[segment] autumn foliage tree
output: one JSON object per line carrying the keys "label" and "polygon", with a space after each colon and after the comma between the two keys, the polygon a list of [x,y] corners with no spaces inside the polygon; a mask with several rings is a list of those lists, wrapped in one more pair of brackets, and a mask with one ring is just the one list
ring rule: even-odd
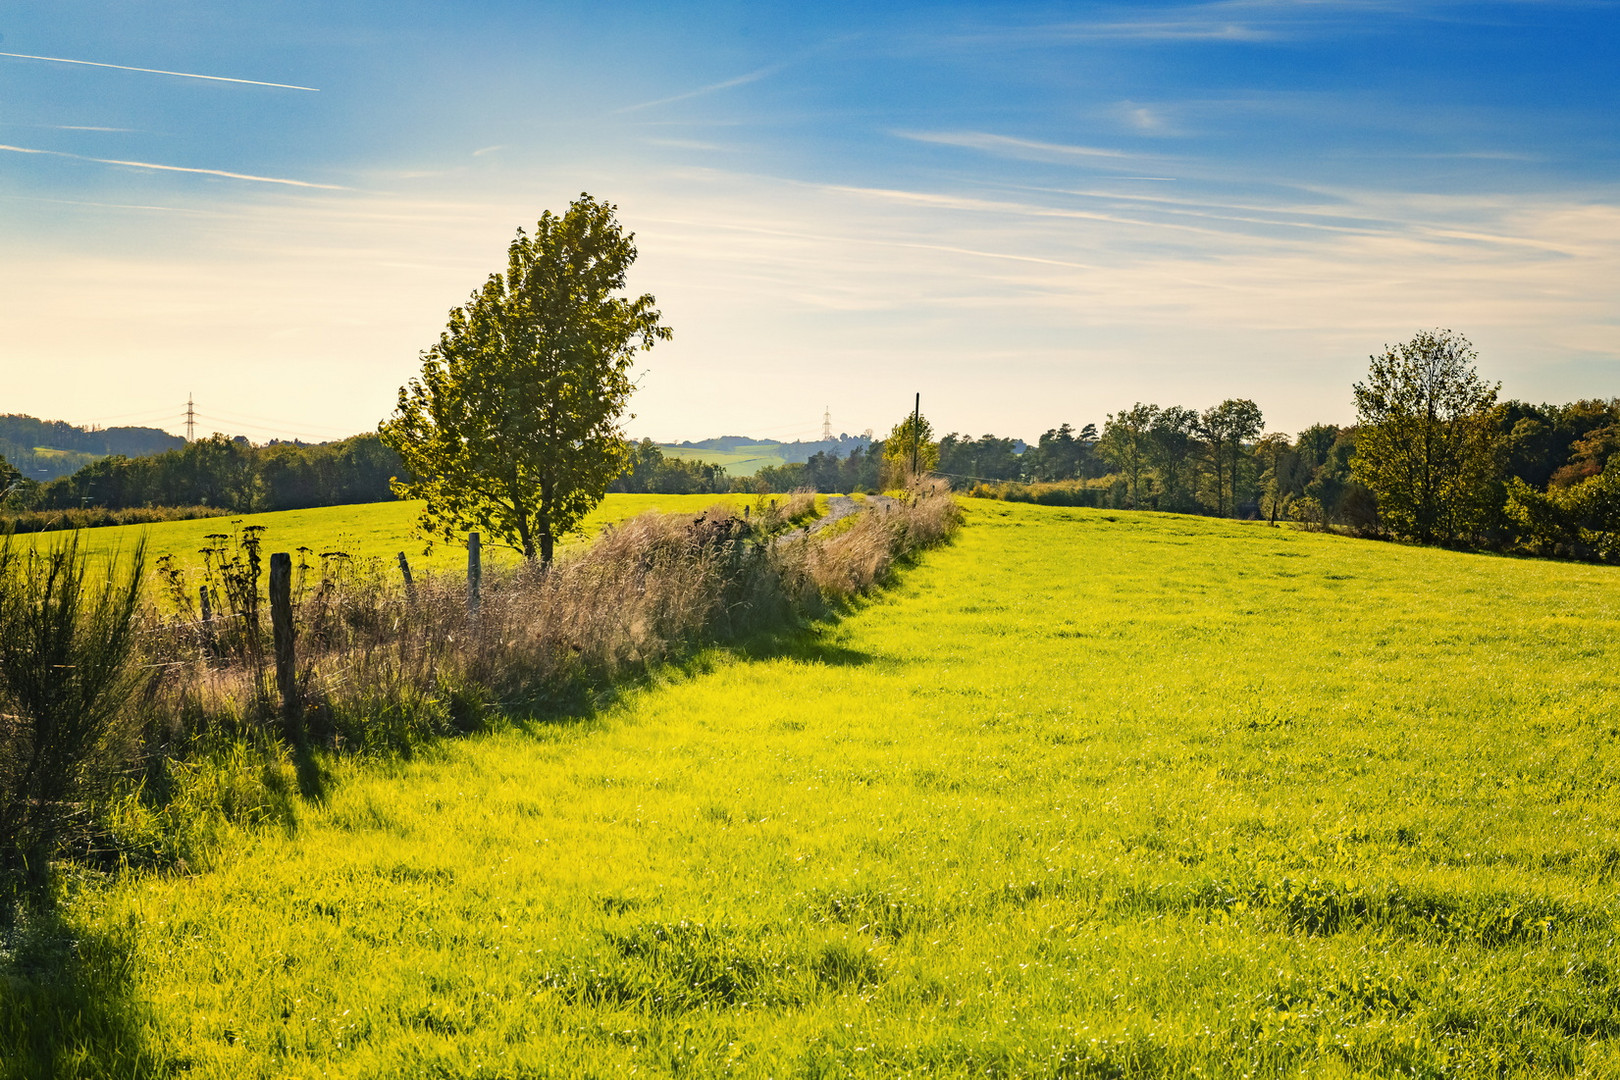
{"label": "autumn foliage tree", "polygon": [[633,386],[630,373],[636,353],[672,336],[650,294],[632,298],[620,294],[637,248],[615,219],[616,208],[583,193],[561,217],[546,211],[530,236],[521,229],[509,247],[507,272],[493,274],[465,305],[453,310],[438,343],[424,353],[422,375],[401,389],[395,414],[379,428],[415,479],[394,484],[401,497],[425,499],[422,529],[453,542],[474,529],[544,563],[552,559],[555,539],[575,529],[627,465],[627,444],[619,424]]}

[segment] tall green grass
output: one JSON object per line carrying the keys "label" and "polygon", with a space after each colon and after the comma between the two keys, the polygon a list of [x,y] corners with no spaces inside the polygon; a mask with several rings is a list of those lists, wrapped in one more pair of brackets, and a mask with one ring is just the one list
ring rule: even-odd
{"label": "tall green grass", "polygon": [[1091,1077],[1612,1076],[1620,1072],[1620,959],[1615,954],[1620,866],[1620,575],[1608,568],[1528,562],[1386,545],[1215,520],[973,502],[961,536],[843,620],[767,645],[708,653],[572,723],[522,723],[402,762],[334,761],[324,801],[297,800],[240,835],[237,853],[206,874],[88,877],[66,888],[60,916],[76,947],[17,944],[0,997],[0,1059],[7,1074],[257,1076],[1048,1076]]}

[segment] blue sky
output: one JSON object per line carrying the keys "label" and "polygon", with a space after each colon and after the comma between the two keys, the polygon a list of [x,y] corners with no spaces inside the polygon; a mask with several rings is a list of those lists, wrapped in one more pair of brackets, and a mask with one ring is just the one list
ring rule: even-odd
{"label": "blue sky", "polygon": [[630,285],[655,294],[677,337],[646,356],[630,431],[666,440],[734,433],[814,438],[826,406],[837,430],[887,429],[918,390],[939,429],[1033,437],[1058,423],[1095,421],[1138,400],[1202,407],[1231,396],[1256,399],[1274,431],[1352,419],[1350,388],[1373,351],[1436,325],[1469,335],[1504,394],[1538,401],[1620,395],[1620,10],[1614,2],[1434,3],[1286,2],[929,5],[156,2],[54,0],[0,8],[0,94],[0,409],[88,422],[176,424],[189,392],[207,429],[320,439],[374,427],[454,306],[500,265],[513,230],[584,190],[617,203],[642,252]]}

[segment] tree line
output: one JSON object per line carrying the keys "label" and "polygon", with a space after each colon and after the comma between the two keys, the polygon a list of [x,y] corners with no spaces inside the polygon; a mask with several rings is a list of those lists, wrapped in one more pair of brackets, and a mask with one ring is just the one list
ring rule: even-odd
{"label": "tree line", "polygon": [[1499,386],[1488,384],[1475,371],[1477,356],[1465,337],[1444,330],[1424,332],[1371,358],[1367,379],[1354,385],[1358,421],[1351,425],[1315,424],[1294,435],[1265,431],[1262,411],[1248,399],[1231,399],[1203,410],[1141,402],[1107,415],[1103,428],[1062,424],[1028,447],[1009,437],[948,435],[939,442],[939,470],[955,487],[980,495],[1050,503],[1296,521],[1313,527],[1412,540],[1581,557],[1620,558],[1620,398],[1545,404],[1497,400]]}
{"label": "tree line", "polygon": [[[42,482],[68,475],[101,456],[119,454],[133,457],[158,453],[181,446],[184,440],[159,429],[147,427],[80,427],[61,421],[48,421],[21,414],[0,415],[0,454],[18,475],[34,481]],[[8,486],[0,481],[0,491]]]}
{"label": "tree line", "polygon": [[243,438],[218,434],[143,458],[116,454],[98,459],[69,476],[42,483],[32,482],[0,458],[0,493],[8,492],[0,505],[11,511],[75,510],[90,507],[113,510],[141,507],[213,507],[233,513],[294,509],[393,499],[389,481],[403,471],[398,455],[383,444],[376,434],[362,434],[337,442],[311,445],[279,442],[256,447]]}

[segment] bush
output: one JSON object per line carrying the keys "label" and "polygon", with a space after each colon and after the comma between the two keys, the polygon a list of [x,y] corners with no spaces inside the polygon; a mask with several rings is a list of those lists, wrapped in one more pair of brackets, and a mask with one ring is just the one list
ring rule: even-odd
{"label": "bush", "polygon": [[1110,474],[1103,478],[1031,483],[1009,482],[976,484],[967,492],[971,497],[1033,503],[1041,505],[1106,509],[1121,509],[1126,503],[1124,482]]}
{"label": "bush", "polygon": [[36,510],[0,514],[0,534],[75,530],[79,529],[207,518],[227,515],[230,511],[216,507],[193,506],[189,507],[144,507],[124,509],[89,508],[83,509]]}
{"label": "bush", "polygon": [[45,550],[16,551],[7,540],[0,548],[0,878],[8,900],[15,900],[22,886],[40,883],[47,860],[74,822],[86,822],[85,805],[112,781],[128,758],[134,732],[128,709],[137,678],[133,665],[144,562],[144,548],[138,545],[127,565],[119,566],[116,557],[97,586],[86,587],[86,563],[75,537]]}

